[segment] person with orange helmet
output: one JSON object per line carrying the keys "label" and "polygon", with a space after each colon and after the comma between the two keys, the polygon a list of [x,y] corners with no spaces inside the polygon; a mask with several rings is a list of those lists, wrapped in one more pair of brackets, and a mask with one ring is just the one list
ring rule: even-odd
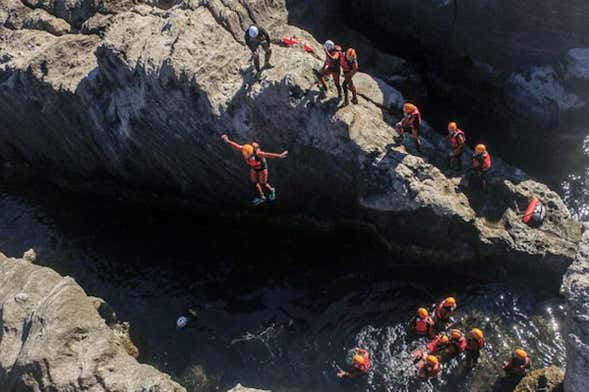
{"label": "person with orange helmet", "polygon": [[439,358],[450,346],[450,340],[448,336],[444,334],[437,336],[429,345],[428,343],[428,348],[429,354],[433,355],[437,355]]}
{"label": "person with orange helmet", "polygon": [[222,139],[234,149],[241,152],[246,163],[250,168],[250,179],[252,183],[254,183],[259,196],[253,200],[253,205],[258,205],[266,201],[266,198],[264,188],[269,191],[268,199],[271,201],[275,200],[276,196],[276,190],[268,181],[268,166],[266,160],[268,158],[278,158],[283,159],[287,157],[289,151],[284,151],[281,153],[271,153],[262,151],[257,143],[253,142],[250,144],[241,145],[229,139],[227,135],[223,134]]}
{"label": "person with orange helmet", "polygon": [[410,103],[405,103],[403,106],[403,116],[402,120],[395,125],[395,130],[400,134],[394,139],[398,143],[402,143],[404,139],[405,132],[411,132],[413,138],[414,138],[417,150],[421,153],[421,141],[419,137],[419,133],[421,124],[421,115],[419,109],[414,104]]}
{"label": "person with orange helmet", "polygon": [[430,316],[428,311],[424,308],[419,308],[415,317],[410,325],[410,331],[416,335],[420,336],[424,336],[428,335],[433,337],[435,335],[433,329],[434,323]]}
{"label": "person with orange helmet", "polygon": [[351,100],[353,104],[358,104],[357,93],[355,86],[353,82],[353,77],[358,70],[359,66],[356,51],[352,48],[348,48],[345,53],[341,58],[341,65],[344,76],[343,88],[344,96],[344,106],[347,106],[349,104],[348,97],[348,88],[352,93],[352,100]]}
{"label": "person with orange helmet", "polygon": [[451,358],[458,356],[466,350],[467,341],[463,334],[460,330],[456,329],[452,329],[450,332],[449,342],[449,346],[447,352],[448,357]]}
{"label": "person with orange helmet", "polygon": [[486,176],[487,172],[491,169],[491,157],[487,150],[486,146],[482,144],[478,144],[475,148],[474,154],[472,158],[472,168],[477,174],[479,178],[480,182],[481,190],[486,191],[487,187],[487,183]]}
{"label": "person with orange helmet", "polygon": [[434,355],[428,355],[425,359],[418,364],[419,373],[418,374],[420,379],[424,380],[424,381],[438,376],[441,370],[441,365],[438,358]]}
{"label": "person with orange helmet", "polygon": [[340,370],[337,374],[338,378],[354,377],[368,373],[371,367],[370,354],[367,350],[357,347],[350,351],[347,358],[346,362],[350,369],[349,371]]}
{"label": "person with orange helmet", "polygon": [[320,71],[316,71],[322,89],[321,92],[322,97],[324,97],[328,89],[325,79],[330,76],[332,76],[338,93],[338,101],[341,101],[342,90],[340,82],[341,63],[342,53],[342,48],[331,40],[327,40],[323,46],[326,56],[324,64]]}
{"label": "person with orange helmet", "polygon": [[456,122],[450,122],[448,125],[448,136],[451,146],[451,151],[449,155],[449,165],[450,169],[456,168],[459,171],[462,167],[462,156],[466,141],[465,135],[463,131],[459,129]]}
{"label": "person with orange helmet", "polygon": [[454,297],[448,297],[445,299],[436,306],[433,319],[435,324],[435,329],[439,330],[443,329],[448,322],[449,322],[452,315],[457,306],[456,301]]}
{"label": "person with orange helmet", "polygon": [[504,363],[503,369],[505,370],[506,374],[512,376],[521,377],[525,376],[528,370],[531,366],[531,360],[529,356],[525,350],[521,348],[518,348],[513,352],[512,357],[509,361]]}
{"label": "person with orange helmet", "polygon": [[467,362],[472,366],[477,362],[480,355],[480,352],[484,346],[485,343],[483,331],[478,328],[473,328],[467,338],[466,352],[467,356]]}

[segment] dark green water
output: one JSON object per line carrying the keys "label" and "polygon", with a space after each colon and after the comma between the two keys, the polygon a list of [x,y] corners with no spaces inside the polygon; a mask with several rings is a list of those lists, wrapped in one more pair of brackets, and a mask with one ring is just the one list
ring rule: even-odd
{"label": "dark green water", "polygon": [[[134,338],[141,351],[141,360],[172,374],[192,391],[225,390],[236,383],[278,391],[413,391],[417,390],[464,391],[499,390],[500,365],[514,345],[525,346],[533,357],[534,367],[564,364],[564,342],[560,333],[563,318],[562,299],[550,294],[534,294],[523,287],[515,289],[500,283],[480,283],[446,271],[416,269],[391,256],[367,234],[347,228],[330,233],[273,226],[260,220],[249,222],[165,212],[73,196],[44,185],[28,184],[13,187],[3,184],[0,196],[0,249],[8,255],[20,255],[30,247],[38,250],[38,263],[74,277],[90,294],[102,297],[114,307],[121,319],[132,322]],[[404,327],[418,306],[429,305],[451,294],[458,298],[457,327],[468,329],[477,326],[485,331],[488,343],[478,366],[472,371],[463,368],[461,361],[450,363],[435,384],[414,382],[414,371],[409,353],[423,342],[407,340]],[[338,365],[343,366],[347,349],[359,345],[372,350],[374,366],[368,377],[351,382],[342,382],[335,377]],[[182,331],[175,327],[176,318],[191,308],[198,311],[200,320]]]}

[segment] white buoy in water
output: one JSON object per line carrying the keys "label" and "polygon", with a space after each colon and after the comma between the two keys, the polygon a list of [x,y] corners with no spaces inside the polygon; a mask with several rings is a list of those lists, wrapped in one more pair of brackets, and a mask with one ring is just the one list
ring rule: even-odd
{"label": "white buoy in water", "polygon": [[187,325],[188,321],[187,317],[183,316],[180,316],[177,320],[177,322],[176,323],[178,328],[183,328]]}

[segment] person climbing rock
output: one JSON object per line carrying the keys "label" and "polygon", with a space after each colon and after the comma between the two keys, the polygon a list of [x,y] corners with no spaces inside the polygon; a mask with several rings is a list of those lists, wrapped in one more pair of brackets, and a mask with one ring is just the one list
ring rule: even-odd
{"label": "person climbing rock", "polygon": [[430,317],[428,311],[424,308],[419,308],[416,316],[413,320],[410,326],[410,331],[416,335],[420,336],[424,336],[428,335],[433,337],[435,335],[433,330],[434,322]]}
{"label": "person climbing rock", "polygon": [[449,165],[450,169],[461,170],[462,166],[462,156],[466,141],[464,132],[460,129],[458,127],[456,122],[450,122],[448,125],[448,134],[449,140],[451,144],[451,151],[449,155]]}
{"label": "person climbing rock", "polygon": [[466,351],[467,341],[463,334],[459,329],[453,329],[450,331],[449,346],[446,352],[449,358],[452,358],[457,356]]}
{"label": "person climbing rock", "polygon": [[266,201],[266,197],[264,191],[264,187],[270,192],[268,198],[271,201],[275,200],[276,196],[276,190],[268,181],[268,166],[266,160],[268,158],[278,158],[283,159],[287,157],[289,151],[284,151],[281,153],[271,153],[262,151],[256,142],[250,144],[240,145],[230,140],[227,135],[222,135],[222,139],[234,149],[241,152],[244,158],[246,163],[250,168],[250,178],[252,183],[254,183],[259,196],[253,200],[253,205],[258,205]]}
{"label": "person climbing rock", "polygon": [[367,350],[360,348],[355,348],[349,352],[346,362],[349,367],[349,371],[340,370],[337,374],[338,378],[354,377],[368,373],[371,367],[370,354]]}
{"label": "person climbing rock", "polygon": [[454,297],[448,297],[437,305],[434,312],[434,318],[435,328],[438,330],[442,330],[449,321],[453,313],[457,306],[456,301]]}
{"label": "person climbing rock", "polygon": [[418,373],[419,378],[425,381],[426,380],[437,377],[441,370],[441,365],[437,357],[433,355],[428,355],[424,361],[421,361],[418,365],[419,372]]}
{"label": "person climbing rock", "polygon": [[478,360],[481,351],[485,344],[483,331],[478,328],[473,328],[467,338],[466,351],[467,362],[469,366],[474,366]]}
{"label": "person climbing rock", "polygon": [[411,132],[413,138],[414,138],[417,150],[421,153],[421,141],[419,137],[419,133],[421,124],[421,115],[418,108],[414,105],[410,103],[405,103],[403,107],[403,116],[402,120],[395,125],[395,129],[400,134],[394,139],[398,143],[402,143],[404,139],[405,132]]}
{"label": "person climbing rock", "polygon": [[479,143],[475,148],[475,152],[472,158],[472,169],[476,172],[478,177],[480,181],[481,190],[486,191],[487,189],[487,181],[486,176],[492,165],[491,161],[491,157],[487,150],[485,145]]}
{"label": "person climbing rock", "polygon": [[342,89],[340,83],[341,60],[342,56],[342,50],[340,46],[336,45],[331,40],[327,40],[324,44],[324,49],[326,56],[324,64],[320,71],[317,72],[317,76],[321,85],[321,93],[322,97],[325,97],[327,90],[327,86],[325,80],[327,77],[332,76],[338,93],[338,101],[341,101]]}
{"label": "person climbing rock", "polygon": [[353,104],[358,104],[357,93],[355,86],[353,82],[353,77],[358,70],[359,65],[358,63],[356,51],[352,48],[348,48],[345,53],[345,55],[341,57],[341,65],[344,76],[343,88],[344,96],[344,106],[347,106],[349,104],[348,95],[348,88],[352,93],[352,100],[351,100]]}
{"label": "person climbing rock", "polygon": [[509,361],[504,363],[503,369],[504,369],[507,375],[511,376],[522,377],[526,375],[527,371],[531,366],[531,360],[526,351],[520,348],[513,351],[512,357]]}
{"label": "person climbing rock", "polygon": [[256,71],[259,73],[261,71],[260,64],[260,47],[264,52],[264,65],[263,69],[271,68],[270,59],[272,53],[271,46],[271,42],[269,34],[264,28],[251,24],[245,32],[245,41],[248,47],[252,52],[252,57]]}

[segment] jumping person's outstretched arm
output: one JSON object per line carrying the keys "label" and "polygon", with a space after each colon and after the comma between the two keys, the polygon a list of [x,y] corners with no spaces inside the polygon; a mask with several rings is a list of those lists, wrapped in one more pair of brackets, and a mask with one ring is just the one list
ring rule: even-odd
{"label": "jumping person's outstretched arm", "polygon": [[237,151],[241,151],[243,147],[243,146],[229,139],[229,138],[225,133],[221,138],[232,148]]}
{"label": "jumping person's outstretched arm", "polygon": [[257,154],[259,157],[264,158],[276,158],[283,159],[287,157],[288,153],[288,151],[284,151],[281,153],[280,154],[276,153],[272,153],[260,151],[258,151]]}

